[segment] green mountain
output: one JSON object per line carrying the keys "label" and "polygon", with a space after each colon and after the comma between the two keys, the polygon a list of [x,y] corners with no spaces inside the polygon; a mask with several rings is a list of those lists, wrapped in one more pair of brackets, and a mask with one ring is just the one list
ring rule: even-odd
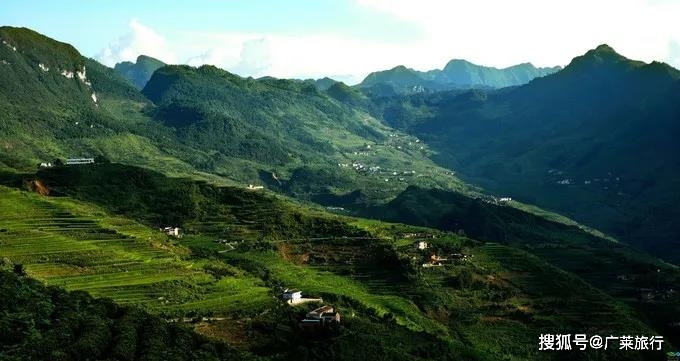
{"label": "green mountain", "polygon": [[146,84],[156,70],[166,65],[166,64],[161,61],[151,57],[143,55],[139,55],[135,63],[127,61],[115,64],[114,70],[125,78],[129,80],[131,84],[135,86],[139,90],[143,89]]}
{"label": "green mountain", "polygon": [[585,224],[591,225],[645,250],[674,261],[679,261],[680,228],[674,220],[678,217],[678,175],[680,171],[680,148],[676,139],[680,131],[680,72],[665,64],[636,62],[623,57],[605,44],[575,59],[562,71],[533,81],[525,86],[501,91],[478,91],[461,94],[439,94],[430,98],[416,97],[394,99],[382,105],[387,122],[422,138],[438,152],[437,160],[440,164],[458,170],[467,180],[499,194],[558,211]]}
{"label": "green mountain", "polygon": [[535,78],[558,72],[561,67],[543,68],[537,68],[529,63],[525,63],[501,69],[476,65],[465,60],[453,59],[442,70],[438,69],[422,72],[401,66],[388,70],[371,73],[357,86],[366,92],[376,95],[388,95],[392,92],[399,94],[407,94],[469,88],[501,88],[526,84]]}
{"label": "green mountain", "polygon": [[[414,138],[387,127],[362,108],[352,105],[369,101],[366,97],[341,83],[336,83],[325,92],[320,92],[312,83],[268,78],[258,79],[242,78],[211,66],[195,68],[184,66],[167,66],[156,71],[143,91],[144,95],[154,103],[153,118],[173,130],[182,144],[212,155],[207,164],[197,165],[206,171],[246,182],[263,182],[270,187],[303,198],[311,199],[366,188],[376,197],[385,198],[398,193],[408,185],[417,183],[456,189],[465,188],[456,178],[445,176],[446,171],[434,165],[427,157],[427,149]],[[302,172],[306,174],[304,187],[295,187],[296,175]],[[249,168],[234,172],[235,161]],[[398,176],[405,172],[412,172],[419,178]]]}
{"label": "green mountain", "polygon": [[[413,138],[387,127],[364,110],[350,105],[339,82],[328,95],[307,82],[271,79],[245,79],[213,67],[167,66],[157,70],[142,94],[116,72],[80,55],[69,45],[57,42],[26,29],[2,28],[3,39],[17,47],[17,52],[7,45],[0,49],[6,62],[0,70],[6,80],[0,86],[0,108],[5,116],[0,129],[0,139],[11,152],[0,152],[0,165],[7,169],[29,170],[39,163],[81,156],[90,156],[153,168],[169,174],[197,176],[222,183],[262,184],[299,197],[309,199],[367,188],[373,198],[385,199],[398,193],[411,183],[462,189],[463,185],[427,158],[427,149]],[[290,180],[300,172],[310,174],[302,186],[295,186]],[[405,171],[416,172],[419,178],[394,176]],[[368,103],[366,97],[352,90],[351,94]],[[328,174],[335,182],[321,181]]]}

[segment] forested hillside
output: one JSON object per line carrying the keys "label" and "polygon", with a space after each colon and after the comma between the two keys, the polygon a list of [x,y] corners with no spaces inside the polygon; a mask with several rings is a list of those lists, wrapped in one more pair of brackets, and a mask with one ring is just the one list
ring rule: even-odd
{"label": "forested hillside", "polygon": [[477,90],[461,94],[442,93],[431,97],[419,96],[379,100],[387,123],[423,138],[438,153],[434,158],[439,164],[458,170],[460,176],[502,196],[509,196],[553,210],[614,235],[649,252],[677,262],[680,233],[676,223],[680,166],[680,147],[676,139],[680,131],[680,72],[665,64],[636,62],[619,55],[610,47],[603,45],[575,59],[564,70],[517,88],[494,91]]}

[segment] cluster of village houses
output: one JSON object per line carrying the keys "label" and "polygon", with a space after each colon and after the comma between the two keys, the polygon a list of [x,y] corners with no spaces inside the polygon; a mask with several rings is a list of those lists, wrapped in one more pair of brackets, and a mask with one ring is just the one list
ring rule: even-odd
{"label": "cluster of village houses", "polygon": [[[382,175],[394,176],[398,176],[397,180],[401,181],[405,181],[407,176],[415,176],[417,173],[413,170],[399,171],[393,170],[395,171],[384,170],[379,166],[369,166],[363,163],[359,162],[352,163],[338,163],[337,165],[342,168],[351,168],[359,173],[371,175],[377,174]],[[389,178],[385,178],[385,181],[389,181]]]}
{"label": "cluster of village houses", "polygon": [[[326,328],[340,323],[340,313],[335,310],[333,306],[329,305],[324,305],[311,311],[307,312],[304,318],[300,320],[299,325],[304,329],[309,329],[313,330]],[[307,298],[302,298],[302,291],[294,289],[285,289],[281,296],[282,300],[291,305],[300,304],[310,302],[323,302],[323,299]]]}
{"label": "cluster of village houses", "polygon": [[[469,258],[469,256],[462,253],[452,253],[445,256],[440,256],[435,253],[431,253],[430,257],[421,266],[425,268],[443,266],[447,264],[451,264],[462,261],[467,261]],[[425,251],[430,247],[426,241],[419,241],[415,243],[415,248],[420,251]]]}
{"label": "cluster of village houses", "polygon": [[488,195],[483,195],[481,196],[476,197],[476,199],[480,200],[486,203],[497,205],[506,205],[514,200],[510,197],[496,197]]}
{"label": "cluster of village houses", "polygon": [[[610,171],[607,176],[602,178],[584,179],[583,182],[584,185],[589,185],[595,183],[600,183],[604,184],[612,182],[612,183],[616,183],[621,181],[621,177],[614,177]],[[559,185],[574,185],[580,183],[572,178],[560,178],[554,182]],[[562,171],[554,169],[549,169],[548,174],[555,176],[562,176],[566,174]],[[608,189],[608,186],[604,186],[603,189]]]}
{"label": "cluster of village houses", "polygon": [[637,290],[639,299],[642,301],[650,302],[656,300],[666,300],[671,298],[675,295],[676,291],[672,288],[667,289],[663,290],[659,290],[650,288],[640,288]]}

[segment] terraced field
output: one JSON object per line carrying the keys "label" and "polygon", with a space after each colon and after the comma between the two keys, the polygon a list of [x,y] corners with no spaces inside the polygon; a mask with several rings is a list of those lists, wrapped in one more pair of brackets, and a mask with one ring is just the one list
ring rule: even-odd
{"label": "terraced field", "polygon": [[123,304],[138,304],[147,308],[170,311],[203,311],[207,309],[214,312],[245,309],[242,300],[247,300],[247,306],[257,306],[271,302],[268,288],[264,287],[258,279],[244,275],[240,278],[218,279],[204,271],[202,262],[188,259],[188,249],[175,245],[162,233],[128,220],[110,216],[100,209],[68,198],[50,198],[2,187],[0,191],[0,256],[22,265],[28,274],[49,284],[63,287],[70,290],[84,290],[97,297],[107,297]]}
{"label": "terraced field", "polygon": [[412,301],[395,293],[389,294],[379,294],[372,292],[371,282],[367,283],[348,277],[344,277],[327,270],[304,266],[285,261],[274,252],[244,253],[233,252],[224,254],[229,258],[249,263],[255,267],[260,267],[267,270],[273,279],[288,287],[301,289],[308,295],[315,297],[319,296],[330,301],[343,299],[366,313],[372,313],[378,317],[394,317],[396,323],[416,332],[424,332],[442,335],[446,335],[450,332],[442,325],[425,316]]}

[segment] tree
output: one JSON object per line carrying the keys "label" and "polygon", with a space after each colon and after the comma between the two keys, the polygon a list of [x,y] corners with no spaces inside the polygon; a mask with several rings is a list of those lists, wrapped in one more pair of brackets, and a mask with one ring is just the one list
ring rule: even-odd
{"label": "tree", "polygon": [[14,264],[13,269],[13,271],[16,275],[23,276],[25,275],[25,271],[23,265],[24,264],[17,263],[19,264]]}

